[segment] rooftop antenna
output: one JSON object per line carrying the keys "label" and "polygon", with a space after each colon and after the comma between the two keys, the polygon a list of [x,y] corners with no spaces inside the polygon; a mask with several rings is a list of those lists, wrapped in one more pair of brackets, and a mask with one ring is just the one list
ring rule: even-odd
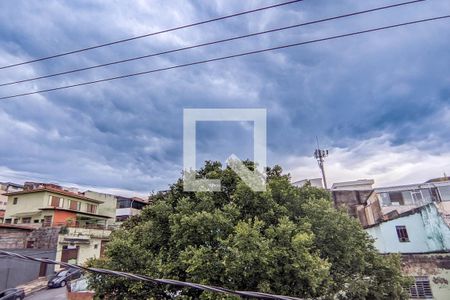
{"label": "rooftop antenna", "polygon": [[321,168],[322,177],[325,189],[327,189],[327,185],[325,173],[324,164],[324,160],[328,155],[328,150],[326,149],[320,149],[318,137],[316,136],[317,147],[315,151],[314,152],[314,156],[316,159],[318,163],[320,170]]}

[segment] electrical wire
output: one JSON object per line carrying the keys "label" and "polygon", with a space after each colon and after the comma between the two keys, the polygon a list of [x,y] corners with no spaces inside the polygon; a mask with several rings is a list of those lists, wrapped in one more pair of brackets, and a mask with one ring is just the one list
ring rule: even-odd
{"label": "electrical wire", "polygon": [[211,292],[228,294],[243,297],[250,297],[258,299],[294,300],[302,300],[301,298],[271,294],[249,291],[237,291],[225,288],[175,280],[169,279],[155,279],[144,275],[140,275],[124,272],[109,270],[105,269],[84,267],[79,265],[56,261],[51,259],[37,258],[12,252],[0,250],[0,254],[19,259],[39,262],[56,265],[58,264],[68,268],[72,268],[89,272],[96,274],[115,276],[117,276],[133,280],[149,282],[153,284],[164,284],[182,287],[186,287]]}
{"label": "electrical wire", "polygon": [[159,72],[192,66],[218,61],[219,61],[261,53],[309,44],[331,40],[373,32],[399,27],[420,23],[449,18],[450,15],[446,15],[442,16],[423,19],[386,26],[380,27],[359,31],[322,38],[278,46],[246,52],[239,53],[231,55],[214,58],[166,67],[122,75],[106,78],[74,84],[24,93],[11,95],[0,97],[0,100],[2,100],[43,93],[55,91],[93,84],[126,78]]}
{"label": "electrical wire", "polygon": [[247,34],[219,40],[171,50],[140,56],[120,60],[107,63],[101,64],[55,73],[32,78],[24,79],[16,81],[1,83],[0,87],[44,79],[78,72],[124,63],[143,59],[187,50],[222,43],[236,40],[261,35],[281,31],[324,22],[368,13],[416,3],[426,1],[424,0],[416,0],[374,8],[350,13],[327,18],[320,19],[312,21],[272,29],[254,33]]}
{"label": "electrical wire", "polygon": [[5,69],[27,64],[38,62],[68,55],[82,52],[100,48],[113,45],[131,41],[147,37],[153,36],[170,32],[178,30],[192,27],[209,23],[222,20],[244,15],[252,13],[270,9],[287,5],[303,1],[304,0],[293,0],[276,4],[255,9],[245,11],[211,19],[180,26],[172,28],[150,33],[145,34],[133,37],[122,39],[110,42],[97,45],[74,50],[61,53],[40,58],[7,65],[3,66],[0,66],[0,69]]}

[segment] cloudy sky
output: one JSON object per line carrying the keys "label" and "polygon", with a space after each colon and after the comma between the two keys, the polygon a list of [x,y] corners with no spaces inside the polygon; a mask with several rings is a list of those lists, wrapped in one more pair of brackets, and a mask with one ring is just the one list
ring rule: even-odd
{"label": "cloudy sky", "polygon": [[[267,108],[268,163],[281,165],[295,180],[320,176],[313,154],[317,135],[322,146],[331,150],[326,166],[330,182],[374,177],[378,186],[422,181],[450,173],[450,19],[436,21],[217,62],[64,90],[4,100],[0,100],[0,180],[22,182],[26,180],[48,181],[112,191],[147,193],[153,190],[164,189],[179,176],[182,168],[183,108]],[[259,0],[171,1],[34,1],[6,0],[0,2],[0,66],[152,32],[277,3]],[[305,0],[301,2],[264,11],[46,61],[0,70],[0,83],[29,78],[192,45],[309,21],[400,2],[373,0]],[[0,87],[0,97],[213,58],[414,20],[450,14],[450,1],[429,0],[392,9],[255,37],[42,80]],[[252,123],[200,122],[197,133],[197,160],[225,160],[232,152],[241,158],[253,158]]]}

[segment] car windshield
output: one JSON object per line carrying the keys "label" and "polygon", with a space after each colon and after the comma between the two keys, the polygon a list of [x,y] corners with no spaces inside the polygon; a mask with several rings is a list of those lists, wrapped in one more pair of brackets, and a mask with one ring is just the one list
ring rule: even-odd
{"label": "car windshield", "polygon": [[66,270],[62,271],[61,271],[56,274],[57,277],[62,277],[67,275],[68,273],[68,271]]}

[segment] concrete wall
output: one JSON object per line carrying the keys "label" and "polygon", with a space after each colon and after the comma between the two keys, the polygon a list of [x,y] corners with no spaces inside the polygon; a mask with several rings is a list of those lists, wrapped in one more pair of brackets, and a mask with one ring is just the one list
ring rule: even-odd
{"label": "concrete wall", "polygon": [[[40,192],[38,193],[34,193],[11,196],[8,197],[8,201],[6,209],[5,218],[15,218],[10,216],[18,213],[31,212],[35,212],[39,211],[39,208],[46,207],[48,202],[44,199],[48,199],[48,195],[46,198],[46,192]],[[18,197],[17,204],[13,204],[13,199]]]}
{"label": "concrete wall", "polygon": [[433,299],[438,300],[446,300],[450,299],[450,254],[422,254],[402,255],[402,270],[405,275],[412,276],[427,276],[430,282],[430,286],[433,294]]}
{"label": "concrete wall", "polygon": [[30,231],[29,230],[9,228],[0,228],[0,249],[10,249],[25,248],[26,246],[26,239],[30,233]]}
{"label": "concrete wall", "polygon": [[358,217],[357,208],[359,205],[364,204],[369,196],[372,192],[372,190],[335,190],[337,191],[332,191],[332,195],[334,203],[336,208],[343,207],[347,209],[348,214],[354,217]]}
{"label": "concrete wall", "polygon": [[[17,286],[18,285],[23,284],[38,278],[41,263],[13,258],[0,255],[0,290]],[[56,253],[55,249],[48,250],[32,249],[4,249],[4,250],[39,258],[44,258],[55,259]],[[47,265],[47,276],[54,274],[54,265]]]}
{"label": "concrete wall", "polygon": [[18,249],[27,248],[28,242],[33,249],[56,249],[59,232],[61,228],[51,228],[47,227],[43,228],[39,228],[32,230],[28,230],[12,228],[0,228],[0,248],[7,249]]}
{"label": "concrete wall", "polygon": [[[375,246],[381,253],[423,253],[441,251],[450,251],[450,229],[438,212],[434,203],[424,207],[417,213],[398,218],[381,223],[376,226],[365,229],[375,240]],[[407,230],[409,238],[409,242],[400,242],[397,235],[396,226],[405,226]]]}
{"label": "concrete wall", "polygon": [[[98,258],[100,257],[102,241],[107,241],[111,232],[110,230],[94,229],[72,228],[68,228],[69,232],[66,234],[60,234],[58,239],[57,256],[57,260],[61,260],[61,257],[64,245],[74,245],[79,247],[78,254],[77,264],[84,264],[88,259],[93,258]],[[76,239],[74,238],[82,238],[84,241],[88,240],[88,243],[84,242],[76,243],[78,242],[70,242]]]}
{"label": "concrete wall", "polygon": [[85,194],[84,195],[89,198],[101,201],[103,201],[103,203],[99,204],[98,209],[98,214],[108,216],[111,218],[107,220],[107,225],[111,225],[115,223],[116,211],[117,200],[115,196],[113,195],[95,192],[93,191],[87,191],[83,193]]}

